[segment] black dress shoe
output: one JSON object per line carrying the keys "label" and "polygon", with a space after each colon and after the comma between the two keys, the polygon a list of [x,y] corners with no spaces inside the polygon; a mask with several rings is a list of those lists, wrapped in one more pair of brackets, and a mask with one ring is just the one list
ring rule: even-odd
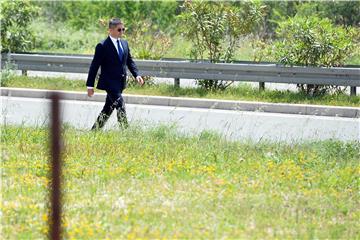
{"label": "black dress shoe", "polygon": [[92,127],[91,130],[98,130],[102,128],[105,124],[107,120],[108,120],[110,116],[105,114],[101,112],[98,117],[96,121]]}

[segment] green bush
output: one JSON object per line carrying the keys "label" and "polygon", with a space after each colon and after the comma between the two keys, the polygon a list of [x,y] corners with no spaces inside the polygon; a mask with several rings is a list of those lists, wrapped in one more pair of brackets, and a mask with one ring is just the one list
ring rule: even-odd
{"label": "green bush", "polygon": [[133,29],[132,33],[128,34],[126,36],[130,44],[131,49],[133,57],[140,59],[159,59],[164,56],[164,55],[169,49],[172,43],[170,36],[161,31],[155,26],[154,26],[150,20],[144,20],[137,23],[133,25]]}
{"label": "green bush", "polygon": [[[182,31],[187,38],[193,43],[193,46],[190,57],[196,60],[208,58],[211,62],[215,63],[221,60],[227,62],[232,60],[235,49],[239,46],[239,41],[240,37],[251,33],[256,25],[262,20],[263,5],[251,1],[238,4],[223,2],[209,2],[201,1],[185,1],[183,7],[183,11],[179,17]],[[224,89],[231,84],[226,81],[204,80],[197,81],[201,87],[211,90],[216,89]]]}
{"label": "green bush", "polygon": [[32,1],[25,0],[21,1],[9,0],[5,0],[0,3],[0,7],[1,11],[0,15],[1,29],[1,52],[6,52],[27,51],[31,50],[33,46],[34,36],[32,31],[30,30],[29,25],[38,12],[39,8],[33,5]]}
{"label": "green bush", "polygon": [[[320,19],[314,16],[306,17],[297,16],[280,23],[276,31],[277,39],[274,43],[271,53],[276,60],[286,65],[296,65],[321,67],[342,66],[345,62],[353,53],[355,46],[354,40],[356,33],[353,29],[336,26],[328,19]],[[324,86],[307,84],[300,84],[297,86],[308,94],[321,94],[326,92],[331,89],[340,89],[335,86]]]}

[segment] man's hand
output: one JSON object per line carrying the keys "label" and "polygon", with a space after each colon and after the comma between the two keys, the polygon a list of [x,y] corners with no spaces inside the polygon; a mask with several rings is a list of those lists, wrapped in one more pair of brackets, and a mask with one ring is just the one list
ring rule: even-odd
{"label": "man's hand", "polygon": [[92,97],[94,94],[94,89],[93,88],[91,89],[87,89],[87,93],[89,97]]}
{"label": "man's hand", "polygon": [[138,83],[142,86],[144,83],[144,81],[142,77],[141,76],[137,76],[136,79]]}

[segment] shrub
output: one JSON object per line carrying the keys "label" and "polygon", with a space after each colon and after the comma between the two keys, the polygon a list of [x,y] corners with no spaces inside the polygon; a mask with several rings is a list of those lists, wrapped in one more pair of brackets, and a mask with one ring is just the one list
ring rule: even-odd
{"label": "shrub", "polygon": [[11,61],[10,56],[6,56],[6,59],[2,59],[2,60],[4,63],[4,65],[1,71],[1,79],[0,83],[1,87],[8,87],[9,83],[9,81],[16,75],[15,70],[17,70],[17,66]]}
{"label": "shrub", "polygon": [[[125,36],[129,42],[131,50],[132,57],[138,59],[158,59],[162,58],[169,49],[172,43],[170,36],[169,36],[161,31],[156,24],[153,23],[149,20],[144,19],[133,24],[131,33]],[[155,85],[154,78],[149,76],[143,76],[145,86],[146,85]],[[132,86],[137,85],[137,81],[130,75],[127,79],[128,86]]]}
{"label": "shrub", "polygon": [[[234,51],[238,46],[240,37],[251,33],[254,27],[262,18],[263,6],[252,1],[239,3],[216,2],[196,1],[185,1],[182,14],[178,15],[181,22],[181,26],[184,34],[193,44],[193,46],[190,57],[196,60],[208,58],[211,62],[215,63],[221,61],[229,62],[232,60]],[[226,81],[204,80],[197,81],[201,87],[211,90],[214,89],[224,89],[231,84]]]}
{"label": "shrub", "polygon": [[1,11],[0,16],[1,28],[1,52],[7,52],[26,51],[30,50],[33,46],[34,37],[33,32],[29,29],[29,25],[33,19],[37,14],[39,8],[33,5],[31,1],[25,0],[21,1],[9,0],[5,0],[0,3],[0,7]]}
{"label": "shrub", "polygon": [[[320,19],[314,16],[308,17],[303,17],[297,16],[281,23],[276,31],[277,39],[274,43],[271,53],[276,60],[286,65],[296,65],[321,67],[342,66],[347,58],[352,55],[355,45],[353,39],[355,36],[355,32],[353,29],[334,26],[329,19]],[[340,89],[335,86],[324,86],[308,84],[298,84],[299,89],[309,94],[322,94],[331,89]]]}
{"label": "shrub", "polygon": [[159,59],[164,56],[164,55],[169,49],[171,45],[171,38],[167,35],[158,29],[156,25],[152,24],[151,20],[144,20],[140,21],[133,25],[132,33],[127,36],[129,42],[131,46],[132,52],[133,57],[140,59]]}

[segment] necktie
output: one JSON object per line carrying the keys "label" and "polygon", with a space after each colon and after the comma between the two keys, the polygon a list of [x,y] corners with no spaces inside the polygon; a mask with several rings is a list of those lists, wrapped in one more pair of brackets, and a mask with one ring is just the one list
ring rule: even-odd
{"label": "necktie", "polygon": [[123,54],[122,50],[120,46],[119,40],[117,40],[118,55],[119,56],[120,62],[122,62]]}

